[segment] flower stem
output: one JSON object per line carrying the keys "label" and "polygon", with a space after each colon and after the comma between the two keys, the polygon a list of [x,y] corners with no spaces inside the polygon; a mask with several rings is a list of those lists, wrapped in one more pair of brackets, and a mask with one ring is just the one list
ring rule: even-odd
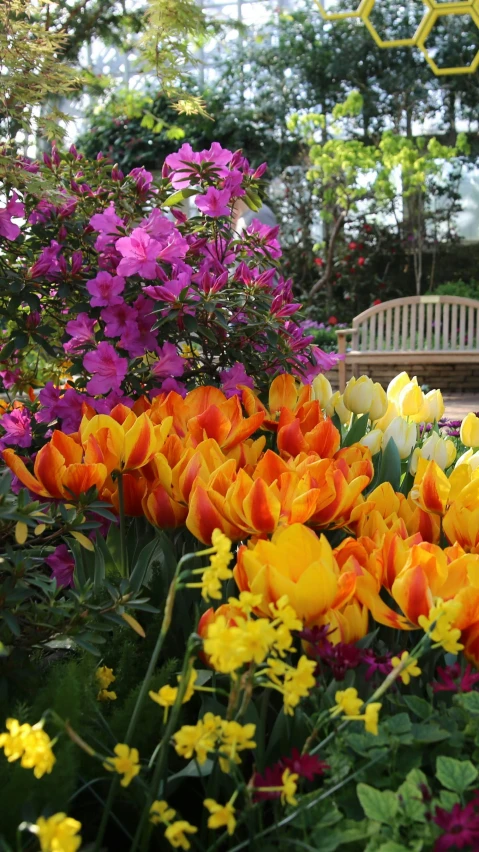
{"label": "flower stem", "polygon": [[118,473],[118,491],[119,509],[120,531],[120,557],[121,563],[120,570],[123,577],[129,577],[128,557],[126,543],[125,515],[124,500],[123,473]]}

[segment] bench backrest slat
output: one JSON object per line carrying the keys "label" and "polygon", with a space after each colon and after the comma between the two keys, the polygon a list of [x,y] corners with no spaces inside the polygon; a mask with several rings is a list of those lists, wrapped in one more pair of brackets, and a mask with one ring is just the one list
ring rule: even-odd
{"label": "bench backrest slat", "polygon": [[372,307],[358,316],[353,321],[353,335],[352,346],[354,350],[363,352],[374,351],[408,351],[412,352],[435,351],[462,351],[479,349],[479,301],[460,297],[448,296],[424,296],[392,300]]}

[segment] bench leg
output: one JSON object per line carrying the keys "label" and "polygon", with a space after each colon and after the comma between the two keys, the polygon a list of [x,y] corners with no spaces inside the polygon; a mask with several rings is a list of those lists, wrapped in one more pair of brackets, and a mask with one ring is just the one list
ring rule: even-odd
{"label": "bench leg", "polygon": [[339,390],[341,394],[344,392],[346,384],[346,365],[345,360],[341,360],[338,365],[339,381]]}

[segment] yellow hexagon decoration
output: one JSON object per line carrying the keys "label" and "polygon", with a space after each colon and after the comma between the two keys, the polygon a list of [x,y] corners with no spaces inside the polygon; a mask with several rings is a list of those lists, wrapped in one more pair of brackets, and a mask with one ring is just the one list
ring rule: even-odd
{"label": "yellow hexagon decoration", "polygon": [[479,50],[470,65],[445,68],[439,68],[428,52],[426,42],[435,25],[440,18],[453,15],[469,15],[479,29],[479,0],[449,0],[445,2],[438,0],[423,0],[426,7],[424,16],[412,37],[404,39],[383,40],[369,18],[377,0],[360,0],[355,9],[344,12],[328,12],[320,0],[315,0],[323,19],[331,21],[352,18],[358,18],[362,20],[376,44],[382,48],[416,46],[421,50],[434,73],[439,76],[444,75],[465,74],[474,73],[479,66]]}

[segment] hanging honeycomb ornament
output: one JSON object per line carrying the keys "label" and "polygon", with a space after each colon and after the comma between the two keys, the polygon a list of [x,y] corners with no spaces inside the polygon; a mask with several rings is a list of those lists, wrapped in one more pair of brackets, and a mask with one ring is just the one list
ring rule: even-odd
{"label": "hanging honeycomb ornament", "polygon": [[370,18],[376,4],[376,0],[360,0],[350,11],[336,12],[328,11],[320,0],[315,1],[324,20],[333,21],[355,18],[362,21],[376,44],[382,48],[405,47],[416,47],[421,51],[435,75],[454,75],[475,73],[479,66],[479,49],[470,64],[451,67],[440,67],[431,53],[431,48],[427,46],[427,40],[433,32],[434,28],[441,19],[450,16],[469,16],[479,31],[479,0],[447,0],[443,2],[439,0],[422,0],[425,6],[424,15],[413,34],[409,38],[397,39],[383,39],[378,32]]}

